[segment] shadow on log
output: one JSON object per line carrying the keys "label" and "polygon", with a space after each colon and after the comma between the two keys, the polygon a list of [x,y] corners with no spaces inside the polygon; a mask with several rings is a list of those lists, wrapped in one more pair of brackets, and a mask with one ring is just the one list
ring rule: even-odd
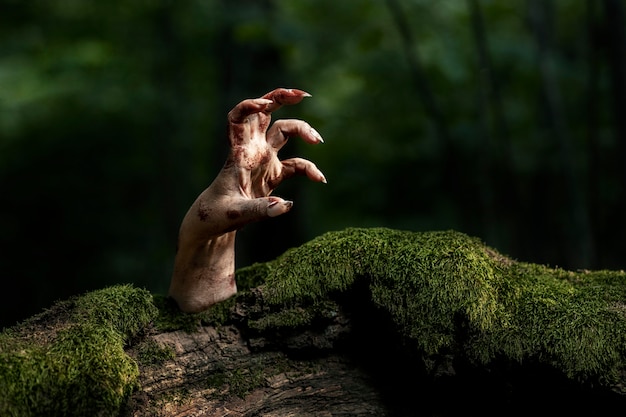
{"label": "shadow on log", "polygon": [[201,314],[181,314],[170,300],[130,286],[111,287],[60,303],[0,335],[0,415],[221,416],[450,416],[459,414],[506,415],[603,414],[625,405],[624,388],[626,274],[622,271],[569,271],[511,260],[473,238],[453,231],[418,233],[381,229],[350,229],[328,233],[265,263],[237,270],[238,287],[249,289]]}

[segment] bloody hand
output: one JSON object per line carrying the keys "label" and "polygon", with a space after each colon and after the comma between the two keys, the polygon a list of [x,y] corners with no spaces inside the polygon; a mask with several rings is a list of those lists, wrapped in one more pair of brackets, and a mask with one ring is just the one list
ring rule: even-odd
{"label": "bloody hand", "polygon": [[277,153],[291,136],[298,136],[308,143],[315,144],[323,142],[320,134],[307,123],[300,120],[278,120],[270,127],[271,113],[284,105],[296,104],[310,95],[302,90],[280,88],[266,94],[260,98],[243,100],[228,113],[228,134],[230,142],[230,151],[224,166],[210,186],[202,192],[187,212],[180,227],[178,243],[169,295],[174,298],[182,310],[188,312],[198,312],[237,293],[235,278],[234,246],[236,231],[245,224],[286,213],[291,209],[293,202],[269,195],[282,181],[295,175],[305,175],[313,181],[326,182],[324,175],[312,162],[301,158],[279,160]]}

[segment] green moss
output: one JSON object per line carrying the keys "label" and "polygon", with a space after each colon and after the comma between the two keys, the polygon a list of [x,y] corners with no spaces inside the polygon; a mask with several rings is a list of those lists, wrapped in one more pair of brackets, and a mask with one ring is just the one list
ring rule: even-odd
{"label": "green moss", "polygon": [[293,378],[309,373],[321,371],[318,362],[292,359],[279,352],[269,352],[255,355],[251,360],[247,361],[245,368],[230,364],[210,374],[205,381],[207,386],[215,390],[211,397],[222,400],[232,395],[243,398],[253,390],[267,386],[268,381],[280,374],[287,374]]}
{"label": "green moss", "polygon": [[254,288],[262,284],[265,280],[268,274],[269,263],[256,263],[250,266],[241,268],[236,271],[236,278],[238,290],[243,291]]}
{"label": "green moss", "polygon": [[264,315],[258,319],[252,320],[249,323],[250,328],[260,331],[273,328],[274,329],[287,327],[291,328],[309,325],[317,318],[332,318],[337,314],[339,307],[335,302],[329,301],[319,301],[305,307],[299,306],[291,308],[283,308],[273,313]]}
{"label": "green moss", "polygon": [[[15,416],[56,416],[115,415],[137,384],[138,370],[137,364],[123,351],[125,343],[147,325],[157,314],[150,292],[125,285],[99,290],[59,304],[52,309],[0,334],[0,390],[3,394],[0,403],[0,415]],[[53,329],[44,327],[54,325]]]}
{"label": "green moss", "polygon": [[[256,366],[249,366],[244,369],[242,368],[212,373],[206,381],[207,385],[217,389],[215,397],[221,399],[231,395],[235,395],[241,398],[253,390],[266,385],[266,377],[264,368]],[[226,395],[223,393],[229,393]]]}
{"label": "green moss", "polygon": [[598,378],[607,383],[616,382],[620,371],[624,366],[626,339],[626,318],[623,305],[626,276],[623,271],[603,271],[594,273],[565,271],[532,264],[518,263],[508,267],[506,277],[509,289],[503,302],[507,304],[511,319],[506,326],[495,328],[489,335],[478,340],[473,349],[488,352],[501,352],[520,361],[530,358],[537,358],[560,369],[570,377],[582,380]]}
{"label": "green moss", "polygon": [[161,332],[181,330],[190,333],[197,331],[203,324],[219,326],[228,321],[231,316],[231,311],[236,302],[235,296],[213,306],[209,310],[199,313],[183,313],[171,298],[161,295],[154,295],[154,302],[159,311],[159,315],[154,322],[156,329]]}
{"label": "green moss", "polygon": [[[459,354],[484,365],[497,358],[546,363],[559,369],[572,378],[585,379],[594,378],[612,382],[624,366],[626,342],[626,318],[625,314],[626,276],[623,271],[576,272],[512,261],[486,246],[479,240],[454,231],[416,233],[381,228],[365,229],[353,228],[325,234],[297,248],[291,249],[275,260],[260,266],[266,276],[264,294],[275,312],[250,323],[252,327],[264,328],[306,324],[315,318],[316,311],[310,307],[330,299],[352,287],[356,281],[365,282],[376,305],[392,318],[398,330],[424,355]],[[245,272],[255,275],[254,267]]]}
{"label": "green moss", "polygon": [[454,324],[453,316],[460,312],[469,317],[473,325],[485,330],[502,318],[502,310],[493,296],[498,281],[500,265],[492,259],[480,241],[456,232],[416,233],[378,228],[374,229],[348,229],[344,231],[328,233],[298,248],[291,249],[267,266],[266,292],[269,303],[291,305],[312,304],[351,287],[357,279],[368,279],[373,300],[382,307],[386,308],[405,334],[419,340],[426,351],[433,352],[450,342],[449,338]]}
{"label": "green moss", "polygon": [[153,339],[148,338],[138,346],[138,351],[137,356],[140,363],[145,366],[157,366],[161,365],[167,361],[175,358],[175,351],[169,346],[160,344]]}
{"label": "green moss", "polygon": [[[242,289],[261,284],[259,289],[241,292],[237,299],[250,295],[249,327],[259,331],[304,326],[334,317],[343,303],[362,293],[358,290],[346,297],[345,293],[358,283],[369,291],[367,303],[373,302],[384,316],[391,318],[398,332],[426,359],[444,355],[460,355],[478,364],[488,364],[497,359],[547,364],[576,379],[613,384],[625,370],[626,347],[626,274],[622,271],[571,271],[512,261],[475,239],[454,231],[417,233],[380,228],[354,229],[327,233],[297,248],[290,249],[275,260],[236,271]],[[115,415],[137,384],[138,366],[124,351],[125,345],[153,321],[160,331],[184,329],[192,332],[204,323],[218,325],[231,319],[235,297],[200,314],[184,314],[168,299],[125,284],[96,291],[54,305],[50,310],[0,333],[0,416],[30,416]],[[226,386],[241,397],[279,371],[271,359],[261,359],[258,366],[243,371],[235,365],[213,375],[206,383],[217,388]],[[147,365],[157,365],[173,357],[171,350],[148,342],[138,346],[138,359]]]}
{"label": "green moss", "polygon": [[188,314],[181,312],[177,305],[171,298],[161,295],[154,295],[154,303],[159,312],[158,317],[155,319],[154,324],[157,330],[161,332],[180,330],[188,332],[193,332],[197,330],[201,324],[204,313],[194,314]]}

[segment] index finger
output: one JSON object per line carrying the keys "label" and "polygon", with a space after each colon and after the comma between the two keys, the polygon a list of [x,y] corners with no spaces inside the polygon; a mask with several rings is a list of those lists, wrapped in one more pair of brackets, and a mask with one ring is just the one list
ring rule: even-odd
{"label": "index finger", "polygon": [[266,94],[261,98],[272,100],[274,104],[268,105],[267,111],[271,112],[279,108],[283,105],[290,105],[297,104],[302,101],[306,97],[311,97],[311,94],[301,90],[295,89],[278,88]]}
{"label": "index finger", "polygon": [[236,105],[228,114],[228,118],[229,122],[234,123],[243,123],[247,117],[251,115],[262,111],[266,111],[274,103],[271,99],[261,98],[256,99],[248,99],[244,100]]}
{"label": "index finger", "polygon": [[260,98],[243,100],[234,107],[228,114],[228,120],[232,123],[243,123],[248,116],[256,113],[263,112],[267,114],[272,112],[284,105],[290,105],[299,103],[306,97],[312,97],[309,93],[301,90],[295,89],[278,88],[267,93]]}

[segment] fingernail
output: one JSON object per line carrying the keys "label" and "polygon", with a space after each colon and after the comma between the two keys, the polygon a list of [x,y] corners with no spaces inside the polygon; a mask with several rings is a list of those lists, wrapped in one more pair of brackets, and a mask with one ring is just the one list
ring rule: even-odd
{"label": "fingernail", "polygon": [[320,134],[315,129],[311,127],[310,130],[311,134],[321,143],[324,143],[324,141]]}
{"label": "fingernail", "polygon": [[312,97],[312,95],[302,90],[296,89],[287,89],[287,91],[291,94],[295,94],[299,95],[304,98],[307,97]]}
{"label": "fingernail", "polygon": [[321,176],[322,178],[321,182],[325,184],[327,184],[327,181],[324,175]]}

